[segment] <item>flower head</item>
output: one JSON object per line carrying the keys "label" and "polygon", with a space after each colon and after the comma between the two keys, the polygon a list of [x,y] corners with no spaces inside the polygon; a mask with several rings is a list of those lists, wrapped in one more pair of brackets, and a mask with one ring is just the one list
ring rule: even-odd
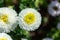
{"label": "flower head", "polygon": [[57,29],[60,30],[60,23],[57,24]]}
{"label": "flower head", "polygon": [[16,21],[17,17],[17,13],[12,9],[6,7],[0,8],[0,31],[1,29],[5,30],[0,32],[9,32],[14,30],[17,25],[17,19]]}
{"label": "flower head", "polygon": [[27,40],[29,39],[23,38],[20,39],[23,40]]}
{"label": "flower head", "polygon": [[19,24],[20,28],[21,28],[28,31],[32,31],[38,28],[41,23],[41,16],[39,12],[38,13],[35,9],[29,8],[27,8],[23,10],[19,13]]}
{"label": "flower head", "polygon": [[0,33],[0,40],[12,40],[12,39],[8,34],[4,33]]}
{"label": "flower head", "polygon": [[60,6],[59,2],[55,1],[52,1],[48,6],[48,11],[50,15],[54,16],[58,16],[60,13]]}
{"label": "flower head", "polygon": [[51,38],[43,38],[45,39],[41,39],[44,40],[54,40]]}

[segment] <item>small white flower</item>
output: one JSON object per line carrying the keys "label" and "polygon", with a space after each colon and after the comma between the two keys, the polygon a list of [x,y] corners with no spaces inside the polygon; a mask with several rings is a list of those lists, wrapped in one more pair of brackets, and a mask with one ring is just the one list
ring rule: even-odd
{"label": "small white flower", "polygon": [[12,9],[5,7],[1,8],[0,9],[0,32],[9,32],[14,30],[17,25],[17,13]]}
{"label": "small white flower", "polygon": [[27,8],[23,10],[19,13],[19,21],[18,19],[19,23],[20,28],[21,28],[28,31],[34,31],[36,28],[37,30],[41,23],[41,14],[34,9],[30,8]]}
{"label": "small white flower", "polygon": [[23,38],[20,39],[23,40],[27,40],[29,39]]}
{"label": "small white flower", "polygon": [[12,40],[12,39],[8,34],[4,33],[0,33],[0,40]]}
{"label": "small white flower", "polygon": [[60,31],[60,23],[57,24],[57,29],[59,29]]}
{"label": "small white flower", "polygon": [[60,15],[60,6],[59,2],[55,1],[52,1],[48,6],[48,10],[49,14],[53,16],[57,16]]}
{"label": "small white flower", "polygon": [[51,38],[44,38],[41,40],[54,40]]}

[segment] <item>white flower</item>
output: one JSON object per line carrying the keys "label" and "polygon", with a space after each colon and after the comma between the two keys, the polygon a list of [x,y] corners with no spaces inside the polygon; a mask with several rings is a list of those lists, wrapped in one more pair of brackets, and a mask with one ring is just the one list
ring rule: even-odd
{"label": "white flower", "polygon": [[8,34],[4,33],[0,33],[0,40],[12,40],[12,39]]}
{"label": "white flower", "polygon": [[20,39],[23,40],[27,40],[29,39],[23,38]]}
{"label": "white flower", "polygon": [[28,31],[34,31],[36,28],[37,30],[41,23],[41,14],[34,9],[30,8],[27,8],[23,10],[19,13],[19,24],[20,28],[21,28]]}
{"label": "white flower", "polygon": [[60,15],[60,6],[59,2],[55,1],[52,1],[48,6],[48,10],[49,14],[53,16],[57,16]]}
{"label": "white flower", "polygon": [[44,38],[41,40],[54,40],[51,38]]}
{"label": "white flower", "polygon": [[0,32],[9,32],[14,30],[17,25],[17,13],[12,9],[5,7],[1,8],[0,9]]}
{"label": "white flower", "polygon": [[57,29],[59,29],[60,31],[60,23],[57,24]]}

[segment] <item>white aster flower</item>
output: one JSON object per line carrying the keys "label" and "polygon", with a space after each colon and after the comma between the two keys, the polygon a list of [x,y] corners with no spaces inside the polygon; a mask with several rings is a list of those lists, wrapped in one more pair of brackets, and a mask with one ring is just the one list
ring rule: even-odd
{"label": "white aster flower", "polygon": [[17,25],[17,13],[12,9],[5,7],[1,8],[0,9],[0,32],[9,32],[14,30]]}
{"label": "white aster flower", "polygon": [[41,40],[54,40],[51,38],[44,38]]}
{"label": "white aster flower", "polygon": [[23,10],[19,13],[19,24],[20,28],[21,28],[28,31],[34,31],[36,28],[37,30],[41,23],[41,14],[34,9],[30,8],[27,8]]}
{"label": "white aster flower", "polygon": [[0,40],[12,40],[12,39],[8,34],[4,33],[0,33]]}
{"label": "white aster flower", "polygon": [[60,23],[57,24],[57,29],[59,29],[60,31]]}
{"label": "white aster flower", "polygon": [[60,15],[60,3],[56,1],[52,1],[48,6],[48,10],[49,14],[53,16],[57,16]]}

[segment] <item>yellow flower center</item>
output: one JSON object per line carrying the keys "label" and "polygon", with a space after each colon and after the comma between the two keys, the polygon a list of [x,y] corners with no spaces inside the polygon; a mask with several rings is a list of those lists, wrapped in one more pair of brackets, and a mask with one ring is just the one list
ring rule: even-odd
{"label": "yellow flower center", "polygon": [[7,40],[7,38],[3,37],[1,38],[0,39],[1,40]]}
{"label": "yellow flower center", "polygon": [[8,22],[8,15],[4,14],[6,15],[1,15],[0,17],[0,21],[1,20],[6,23]]}
{"label": "yellow flower center", "polygon": [[25,14],[24,20],[27,24],[31,24],[35,22],[35,14],[31,12],[29,14],[28,12],[26,16]]}

